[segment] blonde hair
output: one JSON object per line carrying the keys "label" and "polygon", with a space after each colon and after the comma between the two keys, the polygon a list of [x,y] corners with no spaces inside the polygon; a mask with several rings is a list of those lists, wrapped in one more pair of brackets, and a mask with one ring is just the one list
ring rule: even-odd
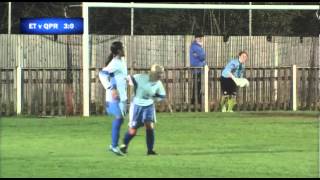
{"label": "blonde hair", "polygon": [[164,67],[158,64],[153,64],[151,67],[150,71],[153,73],[164,72]]}

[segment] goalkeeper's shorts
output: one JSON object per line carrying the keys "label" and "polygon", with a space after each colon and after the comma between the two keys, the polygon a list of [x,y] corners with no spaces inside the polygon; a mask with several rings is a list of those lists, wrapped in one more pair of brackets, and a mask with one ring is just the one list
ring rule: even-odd
{"label": "goalkeeper's shorts", "polygon": [[221,84],[221,88],[223,95],[236,95],[237,90],[237,86],[233,80],[231,79],[233,78],[229,78],[221,77],[220,80]]}

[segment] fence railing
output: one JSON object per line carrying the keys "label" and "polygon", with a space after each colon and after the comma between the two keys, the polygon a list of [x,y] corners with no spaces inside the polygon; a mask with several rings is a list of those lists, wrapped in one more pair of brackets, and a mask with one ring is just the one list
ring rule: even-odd
{"label": "fence railing", "polygon": [[[22,69],[23,73],[22,104],[22,113],[25,114],[50,115],[78,114],[81,114],[82,102],[81,77],[82,69],[71,69],[69,70],[61,68],[47,68],[43,69],[39,68],[29,68],[27,69]],[[73,77],[67,77],[69,72]]]}
{"label": "fence railing", "polygon": [[[71,69],[59,68],[23,68],[21,75],[21,94],[17,93],[17,86],[18,78],[16,69],[0,69],[0,115],[13,115],[17,114],[38,115],[81,115],[83,111],[82,100],[82,69],[76,68]],[[250,83],[249,87],[239,89],[235,109],[237,111],[291,110],[320,110],[320,85],[319,68],[289,66],[285,67],[270,68],[246,67],[245,75]],[[220,111],[219,102],[221,96],[220,77],[222,67],[210,67],[200,68],[202,72],[201,92],[198,92],[197,84],[194,80],[193,72],[196,68],[183,67],[179,68],[169,68],[165,69],[163,83],[167,92],[168,100],[175,112],[205,112]],[[104,114],[105,91],[98,79],[98,73],[101,68],[90,68],[91,75],[90,100],[90,114]],[[143,73],[149,70],[145,68],[133,68],[129,70],[130,74]],[[157,105],[157,111],[162,112],[169,111],[167,106],[161,103]],[[201,101],[196,95],[193,102],[192,100],[194,90],[196,94],[201,94]],[[19,105],[16,100],[21,98],[21,112],[18,113]],[[128,97],[131,98],[131,91],[128,89]]]}

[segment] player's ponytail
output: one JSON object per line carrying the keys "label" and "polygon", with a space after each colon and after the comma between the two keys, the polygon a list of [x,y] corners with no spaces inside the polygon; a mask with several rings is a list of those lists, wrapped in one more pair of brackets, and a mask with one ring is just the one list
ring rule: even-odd
{"label": "player's ponytail", "polygon": [[113,53],[110,53],[108,57],[107,58],[106,63],[105,61],[105,66],[106,66],[110,63],[114,56]]}
{"label": "player's ponytail", "polygon": [[115,56],[120,56],[120,57],[124,56],[124,50],[122,42],[118,41],[114,41],[116,42],[113,42],[110,48],[110,50],[111,52],[107,58],[107,60],[105,64],[107,66]]}

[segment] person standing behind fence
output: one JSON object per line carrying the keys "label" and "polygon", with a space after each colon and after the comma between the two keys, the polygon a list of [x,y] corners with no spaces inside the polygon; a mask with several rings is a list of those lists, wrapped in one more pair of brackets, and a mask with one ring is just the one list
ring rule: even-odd
{"label": "person standing behind fence", "polygon": [[[222,112],[233,112],[233,108],[236,103],[236,98],[238,86],[242,87],[250,85],[249,84],[249,83],[246,79],[242,78],[245,70],[245,62],[246,62],[248,58],[248,54],[246,51],[242,51],[238,53],[238,58],[234,59],[231,59],[225,67],[222,72],[220,80],[221,84],[222,94],[220,102],[220,104]],[[227,108],[226,106],[227,103]]]}
{"label": "person standing behind fence", "polygon": [[106,102],[105,106],[107,114],[114,116],[115,119],[113,120],[112,125],[111,139],[112,143],[108,149],[112,152],[118,155],[124,155],[120,150],[118,146],[118,142],[119,138],[120,128],[122,124],[126,113],[127,99],[127,67],[126,63],[124,59],[124,48],[122,42],[116,41],[112,43],[110,48],[111,52],[106,62],[105,66],[99,73],[99,78],[103,86],[106,90]]}
{"label": "person standing behind fence", "polygon": [[134,96],[132,101],[130,105],[129,116],[129,128],[123,139],[123,144],[120,149],[123,153],[127,153],[129,143],[137,133],[138,128],[145,126],[146,130],[147,155],[157,155],[153,148],[154,148],[155,135],[154,134],[154,124],[156,121],[156,114],[154,102],[159,101],[165,100],[166,96],[165,90],[161,81],[164,72],[164,68],[161,65],[153,64],[149,73],[150,74],[136,74],[127,79],[129,80],[129,84],[134,87]]}
{"label": "person standing behind fence", "polygon": [[[203,41],[202,43],[203,35],[198,34],[200,35],[195,35],[194,39],[195,38],[190,47],[190,66],[193,67],[204,67],[206,64],[206,55],[203,46]],[[196,70],[192,70],[193,87],[191,102],[193,105],[195,102],[196,96],[198,96],[198,103],[200,103],[201,105],[202,100],[201,95],[202,91],[201,90],[201,74],[203,71],[199,69],[194,69]]]}

